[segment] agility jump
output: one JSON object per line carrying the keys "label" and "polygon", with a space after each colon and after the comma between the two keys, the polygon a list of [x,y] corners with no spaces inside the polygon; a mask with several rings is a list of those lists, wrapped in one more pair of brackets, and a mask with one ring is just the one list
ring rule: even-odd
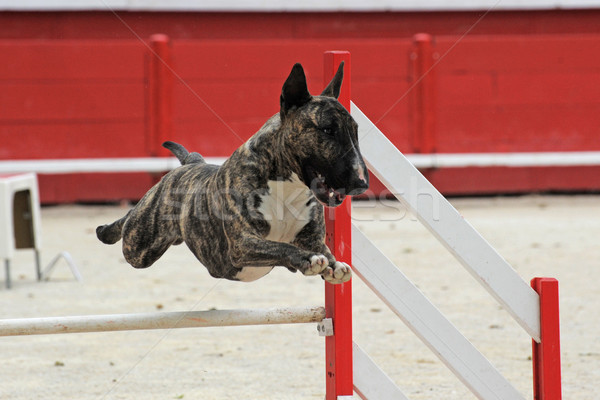
{"label": "agility jump", "polygon": [[[325,81],[332,77],[339,62],[344,60],[347,70],[339,100],[359,123],[359,139],[367,166],[429,230],[515,319],[531,335],[533,344],[534,396],[536,400],[561,400],[560,351],[558,307],[558,282],[550,278],[535,278],[530,288],[512,268],[458,213],[447,201],[387,139],[350,100],[350,54],[346,52],[326,52],[325,57]],[[352,313],[351,280],[337,285],[325,283],[325,309],[318,307],[300,309],[234,310],[31,319],[0,321],[0,336],[53,333],[86,332],[131,329],[164,329],[198,326],[221,326],[331,321],[333,329],[326,338],[326,400],[350,399],[355,391],[364,399],[407,399],[394,384],[352,340]],[[342,205],[326,213],[327,243],[336,259],[352,265],[354,271],[452,371],[479,399],[497,399],[512,400],[525,398],[464,338],[412,283],[351,223],[349,197]],[[434,219],[430,212],[418,208],[418,192],[427,191],[440,205],[440,214]],[[356,254],[354,263],[351,259],[351,253]]]}

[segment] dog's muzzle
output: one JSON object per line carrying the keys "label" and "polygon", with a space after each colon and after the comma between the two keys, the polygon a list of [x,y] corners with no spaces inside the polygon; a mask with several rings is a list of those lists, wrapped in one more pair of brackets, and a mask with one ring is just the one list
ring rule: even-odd
{"label": "dog's muzzle", "polygon": [[368,176],[353,176],[350,184],[343,187],[336,188],[337,185],[333,185],[329,183],[330,180],[323,174],[317,171],[310,166],[305,168],[305,181],[319,202],[328,207],[336,207],[342,204],[347,195],[358,195],[363,193],[369,188]]}

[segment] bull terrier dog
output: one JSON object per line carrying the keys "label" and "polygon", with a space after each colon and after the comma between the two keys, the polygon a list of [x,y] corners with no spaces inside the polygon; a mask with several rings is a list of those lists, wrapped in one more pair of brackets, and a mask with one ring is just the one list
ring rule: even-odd
{"label": "bull terrier dog", "polygon": [[349,113],[337,100],[343,80],[343,62],[335,75],[319,97],[309,94],[303,67],[296,63],[283,86],[280,98],[280,111],[266,122],[262,128],[240,147],[220,166],[208,164],[199,153],[190,153],[181,145],[167,141],[162,145],[173,152],[182,165],[166,174],[124,217],[110,224],[100,226],[96,229],[97,237],[106,244],[113,244],[123,239],[122,249],[126,261],[136,268],[147,268],[160,258],[170,246],[185,243],[213,277],[248,282],[266,276],[275,266],[283,266],[294,272],[299,271],[305,275],[320,275],[328,282],[341,283],[351,279],[351,269],[347,264],[336,260],[324,242],[325,236],[324,207],[338,207],[348,195],[362,194],[369,186],[369,175],[359,149],[356,123]]}

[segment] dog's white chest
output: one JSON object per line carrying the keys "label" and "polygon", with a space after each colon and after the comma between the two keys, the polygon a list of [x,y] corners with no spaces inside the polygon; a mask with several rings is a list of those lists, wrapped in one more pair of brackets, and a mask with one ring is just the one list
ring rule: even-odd
{"label": "dog's white chest", "polygon": [[[268,181],[268,194],[261,196],[261,202],[258,210],[270,225],[270,230],[265,239],[282,242],[290,243],[302,229],[311,220],[312,208],[316,206],[316,202],[312,201],[312,193],[298,178],[294,173],[291,181]],[[236,279],[245,282],[257,280],[270,272],[273,267],[266,266],[243,267],[236,275]]]}
{"label": "dog's white chest", "polygon": [[289,243],[293,241],[296,236],[306,224],[310,222],[312,214],[312,210],[316,205],[316,201],[311,201],[312,197],[312,193],[294,173],[291,181],[268,181],[269,192],[265,195],[261,196],[261,203],[258,209],[270,225],[270,232],[264,239]]}

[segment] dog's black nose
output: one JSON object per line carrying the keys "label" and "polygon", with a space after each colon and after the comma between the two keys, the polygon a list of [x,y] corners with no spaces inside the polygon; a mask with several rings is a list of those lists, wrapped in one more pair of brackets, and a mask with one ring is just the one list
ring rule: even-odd
{"label": "dog's black nose", "polygon": [[364,193],[368,189],[369,185],[369,172],[361,156],[357,154],[357,158],[353,167],[353,171],[349,193],[351,195],[358,195]]}
{"label": "dog's black nose", "polygon": [[357,195],[359,195],[365,192],[369,187],[369,179],[367,175],[364,179],[356,177],[348,189],[348,194],[352,196]]}

